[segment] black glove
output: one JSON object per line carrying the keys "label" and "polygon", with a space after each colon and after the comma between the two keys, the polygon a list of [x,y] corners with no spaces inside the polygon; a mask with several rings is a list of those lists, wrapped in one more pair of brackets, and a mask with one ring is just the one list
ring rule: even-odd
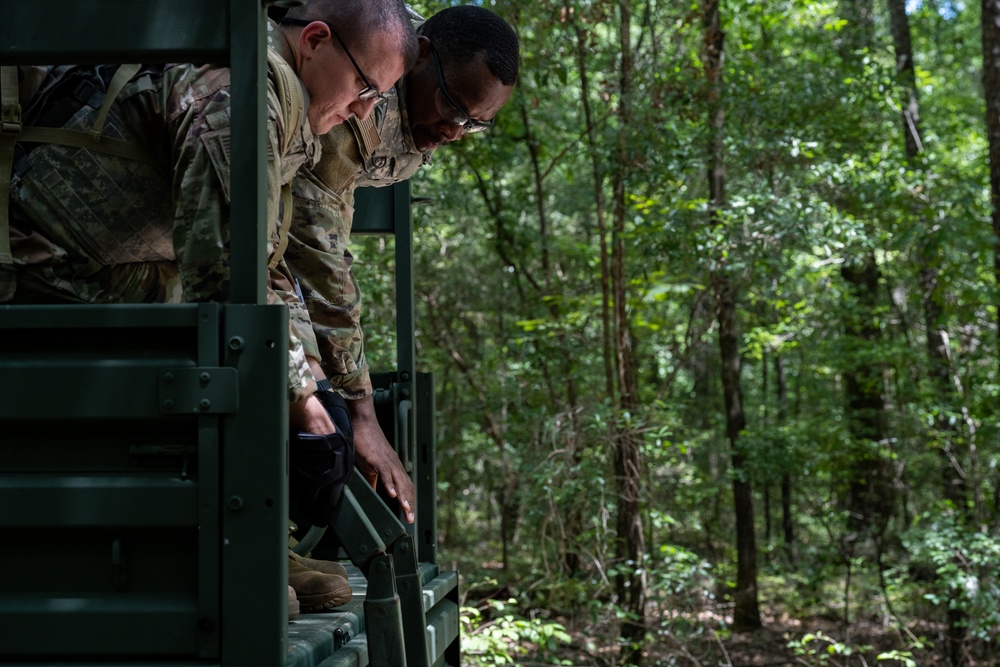
{"label": "black glove", "polygon": [[304,514],[311,524],[317,526],[327,526],[342,496],[344,488],[354,467],[354,457],[353,434],[346,405],[342,397],[330,390],[316,393],[337,429],[334,434],[320,435],[293,431],[290,438],[290,459],[289,486],[291,504]]}
{"label": "black glove", "polygon": [[333,391],[327,390],[323,391],[317,391],[315,395],[322,405],[330,417],[337,431],[343,434],[350,445],[352,457],[352,463],[351,467],[353,467],[353,430],[346,402],[341,395]]}

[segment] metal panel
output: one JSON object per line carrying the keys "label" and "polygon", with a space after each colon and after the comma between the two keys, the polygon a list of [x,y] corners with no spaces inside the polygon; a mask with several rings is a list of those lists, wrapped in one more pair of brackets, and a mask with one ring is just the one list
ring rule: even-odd
{"label": "metal panel", "polygon": [[414,474],[417,493],[417,506],[415,532],[415,541],[420,562],[437,563],[437,514],[436,441],[435,420],[436,410],[433,373],[416,373],[416,402],[418,409],[416,416],[416,451]]}
{"label": "metal panel", "polygon": [[74,475],[37,473],[33,474],[0,474],[0,526],[12,528],[21,527],[43,527],[58,528],[89,527],[174,526],[197,525],[197,487],[193,481],[159,475]]}
{"label": "metal panel", "polygon": [[[46,359],[37,359],[30,361],[9,361],[4,364],[4,381],[0,388],[0,418],[17,419],[128,418],[153,418],[161,414],[212,414],[237,412],[239,400],[236,372],[232,369],[196,366],[176,368],[173,360],[129,360],[65,361]],[[41,384],[36,380],[43,377],[59,379],[59,387],[70,387],[75,400],[64,404],[56,414],[52,409],[52,385],[48,382]]]}
{"label": "metal panel", "polygon": [[[197,308],[92,306],[78,308],[17,307],[0,314],[0,359],[0,365],[25,363],[15,356],[26,346],[5,346],[17,328],[24,334],[45,330],[40,362],[88,359],[99,363],[83,369],[87,377],[26,376],[29,366],[20,366],[15,380],[27,382],[36,399],[69,381],[77,381],[69,411],[103,427],[94,417],[128,417],[134,430],[136,414],[152,417],[148,405],[162,405],[157,377],[148,375],[144,359],[155,358],[150,367],[219,367],[221,349],[239,372],[240,417],[220,417],[204,409],[197,418],[171,417],[196,427],[194,439],[186,435],[173,451],[171,441],[136,442],[124,458],[121,434],[115,432],[114,452],[100,456],[117,466],[158,464],[163,457],[175,464],[180,480],[186,480],[190,448],[196,448],[197,516],[191,514],[191,494],[183,494],[180,516],[191,519],[183,539],[161,551],[168,556],[175,545],[188,558],[194,543],[198,567],[181,560],[160,578],[187,589],[184,594],[78,597],[42,590],[34,607],[22,594],[0,609],[0,655],[62,655],[71,659],[103,653],[102,659],[153,657],[219,659],[226,665],[282,665],[285,661],[286,629],[287,431],[287,307],[227,308],[224,323],[217,306],[209,304]],[[258,0],[158,0],[81,3],[76,0],[39,0],[29,3],[0,0],[0,63],[9,64],[116,62],[232,62],[232,301],[257,305],[264,302],[265,207],[264,10]],[[133,543],[139,552],[150,541],[148,534],[75,532],[65,549],[81,543],[99,592],[111,576],[127,580],[121,546]],[[130,485],[131,508],[107,507],[122,501],[113,487],[121,478],[104,478],[111,488],[87,491],[88,508],[78,523],[126,523],[147,504],[173,504],[177,497],[152,494],[156,486]],[[30,476],[33,457],[22,453],[31,436],[25,425],[37,416],[30,411],[3,415],[23,438],[16,460],[18,474]],[[70,487],[45,489],[52,515],[34,517],[53,522],[59,505],[77,502],[81,492]],[[18,542],[39,538],[28,528],[0,524],[5,539]],[[21,568],[28,552],[16,547],[0,555],[0,565]],[[167,340],[161,327],[172,327],[183,340]],[[80,345],[79,334],[91,330],[90,346]],[[219,398],[203,396],[213,403],[231,401],[225,389]],[[158,554],[142,553],[137,568]],[[57,332],[49,315],[62,323],[64,331]],[[105,331],[118,343],[99,341]],[[105,564],[99,554],[113,544]],[[99,407],[121,398],[118,408]],[[197,571],[195,586],[184,583]],[[71,576],[63,583],[83,585]]]}
{"label": "metal panel", "polygon": [[438,603],[448,598],[450,593],[458,584],[458,574],[454,571],[444,571],[437,574],[437,567],[427,572],[428,564],[421,562],[421,575],[426,582],[423,587],[423,604],[425,612],[429,612]]}
{"label": "metal panel", "polygon": [[266,48],[264,14],[259,0],[231,0],[230,26],[232,43],[231,90],[232,97],[231,122],[232,150],[231,161],[231,285],[230,302],[238,304],[264,304],[267,270],[266,263],[266,92]]}
{"label": "metal panel", "polygon": [[162,369],[188,369],[205,360],[218,363],[219,305],[205,304],[156,308],[78,307],[55,306],[13,307],[0,310],[0,368],[4,378],[3,442],[0,446],[0,591],[0,652],[5,663],[13,656],[80,658],[101,656],[218,657],[218,631],[201,621],[218,615],[217,593],[199,597],[198,571],[205,567],[212,581],[218,578],[218,511],[218,471],[198,463],[194,456],[217,458],[212,425],[219,417],[160,416],[157,407],[157,385]]}
{"label": "metal panel", "polygon": [[158,406],[163,414],[181,414],[185,413],[204,414],[235,413],[239,408],[238,374],[235,369],[210,366],[200,366],[191,368],[163,368],[159,374]]}
{"label": "metal panel", "polygon": [[[136,362],[113,360],[86,362],[60,362],[56,360],[34,360],[26,362],[5,362],[3,369],[4,380],[0,387],[0,418],[38,420],[85,418],[137,418],[158,416],[157,384],[163,362],[150,361]],[[72,400],[64,401],[57,412],[52,409],[53,389],[52,378],[59,378],[59,386],[73,388],[68,392],[61,393],[64,398],[71,396]]]}
{"label": "metal panel", "polygon": [[364,637],[361,637],[351,640],[330,657],[315,666],[317,667],[366,667],[369,663],[368,645]]}
{"label": "metal panel", "polygon": [[30,651],[37,656],[78,660],[82,658],[126,654],[137,656],[176,655],[191,651],[197,640],[198,628],[193,621],[196,607],[193,596],[170,594],[125,596],[10,596],[0,593],[0,616],[4,623],[0,635],[4,642],[1,652],[20,653]]}
{"label": "metal panel", "polygon": [[240,378],[241,413],[223,418],[222,487],[222,600],[221,634],[224,665],[283,665],[287,656],[287,538],[288,534],[287,459],[288,418],[287,410],[288,308],[282,304],[266,306],[228,305],[224,310],[223,365],[236,367]]}
{"label": "metal panel", "polygon": [[354,206],[355,212],[352,223],[351,234],[383,234],[390,235],[395,233],[396,220],[395,207],[396,199],[394,193],[397,188],[405,188],[408,195],[409,189],[408,183],[399,183],[387,188],[361,187],[354,190]]}
{"label": "metal panel", "polygon": [[225,2],[206,2],[202,0],[120,0],[97,3],[74,0],[3,0],[0,4],[0,59],[5,64],[111,63],[120,62],[228,62],[227,26],[229,5]]}
{"label": "metal panel", "polygon": [[[142,305],[136,304],[96,305],[61,305],[57,308],[47,305],[34,305],[0,306],[0,330],[17,330],[55,327],[80,329],[99,328],[126,328],[138,330],[193,327],[198,321],[198,308],[193,305]],[[54,354],[58,355],[58,350],[52,350]]]}
{"label": "metal panel", "polygon": [[[220,463],[222,434],[220,428],[221,420],[215,415],[203,414],[197,418],[199,505],[198,523],[199,535],[197,552],[198,564],[198,608],[197,612],[198,636],[198,656],[204,658],[219,657],[221,648],[221,632],[218,621],[220,610],[220,589],[218,581],[221,564],[221,536],[220,479],[222,473]],[[221,365],[222,308],[215,304],[199,304],[196,355],[197,364],[203,368],[214,368]],[[225,375],[230,382],[238,381],[237,369],[225,368],[215,375]],[[208,382],[204,380],[203,373],[198,373],[199,388],[212,384],[211,373],[204,371],[210,375]],[[161,374],[161,382],[173,385],[178,380],[168,381],[168,372]],[[238,387],[229,386],[228,393],[238,398]],[[164,398],[160,403],[161,409],[167,407]],[[176,407],[186,407],[179,400]]]}
{"label": "metal panel", "polygon": [[438,606],[428,612],[427,617],[427,639],[431,665],[444,664],[448,647],[459,637],[459,615],[457,605],[450,600],[443,600]]}

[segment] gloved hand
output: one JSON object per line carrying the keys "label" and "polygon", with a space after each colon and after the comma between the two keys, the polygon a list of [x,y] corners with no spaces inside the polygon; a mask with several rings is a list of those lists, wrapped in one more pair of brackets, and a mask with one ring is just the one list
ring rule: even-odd
{"label": "gloved hand", "polygon": [[334,392],[326,391],[315,394],[333,420],[336,429],[336,433],[321,435],[293,431],[290,438],[290,462],[289,485],[292,502],[314,526],[327,526],[342,495],[345,486],[354,467],[354,450],[351,424],[343,398]]}
{"label": "gloved hand", "polygon": [[353,430],[347,406],[345,401],[341,395],[333,391],[318,391],[314,394],[323,406],[333,422],[337,432],[342,433],[350,444],[353,456]]}

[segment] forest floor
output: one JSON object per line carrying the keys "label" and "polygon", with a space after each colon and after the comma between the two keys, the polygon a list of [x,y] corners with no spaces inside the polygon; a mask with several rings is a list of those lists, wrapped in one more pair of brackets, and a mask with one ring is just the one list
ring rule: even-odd
{"label": "forest floor", "polygon": [[[725,628],[725,622],[713,622],[712,614],[700,614],[699,623],[685,626],[683,638],[665,630],[647,648],[644,655],[645,667],[680,665],[692,667],[808,667],[824,665],[832,667],[944,667],[947,663],[940,648],[935,648],[934,641],[901,634],[877,619],[854,620],[846,637],[842,620],[821,616],[799,619],[762,615],[764,627],[753,632],[733,633]],[[563,665],[609,667],[621,664],[618,650],[610,627],[613,623],[581,623],[568,619],[552,619],[563,624],[573,641],[545,655],[529,650],[516,664],[531,667]],[[939,636],[941,629],[921,622],[921,636]],[[969,659],[968,666],[998,664],[987,660]],[[677,626],[674,618],[669,625]]]}
{"label": "forest floor", "polygon": [[[844,622],[843,582],[834,580],[823,586],[805,587],[777,577],[762,578],[760,615],[763,627],[753,632],[734,633],[731,629],[733,607],[729,598],[709,585],[687,587],[687,594],[648,602],[646,617],[648,641],[644,651],[644,667],[913,667],[945,667],[949,664],[944,651],[945,628],[942,611],[923,599],[920,590],[909,591],[907,596],[889,601],[886,594],[856,581],[850,600],[850,624]],[[619,638],[619,622],[610,601],[604,596],[577,597],[574,604],[553,595],[515,602],[516,590],[469,586],[467,605],[480,605],[484,630],[508,613],[522,629],[509,654],[514,664],[529,667],[619,667],[622,663]],[[990,659],[984,643],[979,642],[965,658],[966,667],[1000,667],[1000,660]],[[468,665],[503,664],[496,654],[475,656],[472,649],[465,656]],[[555,641],[545,627],[555,623],[565,629],[569,642]],[[487,610],[486,599],[509,601],[506,608]],[[473,646],[463,643],[463,651]]]}

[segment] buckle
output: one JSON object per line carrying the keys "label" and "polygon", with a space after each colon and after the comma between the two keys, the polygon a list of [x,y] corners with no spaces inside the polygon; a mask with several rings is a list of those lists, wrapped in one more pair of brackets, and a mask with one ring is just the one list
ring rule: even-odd
{"label": "buckle", "polygon": [[0,132],[7,134],[20,134],[22,127],[21,106],[17,103],[8,103],[1,106],[0,111]]}

